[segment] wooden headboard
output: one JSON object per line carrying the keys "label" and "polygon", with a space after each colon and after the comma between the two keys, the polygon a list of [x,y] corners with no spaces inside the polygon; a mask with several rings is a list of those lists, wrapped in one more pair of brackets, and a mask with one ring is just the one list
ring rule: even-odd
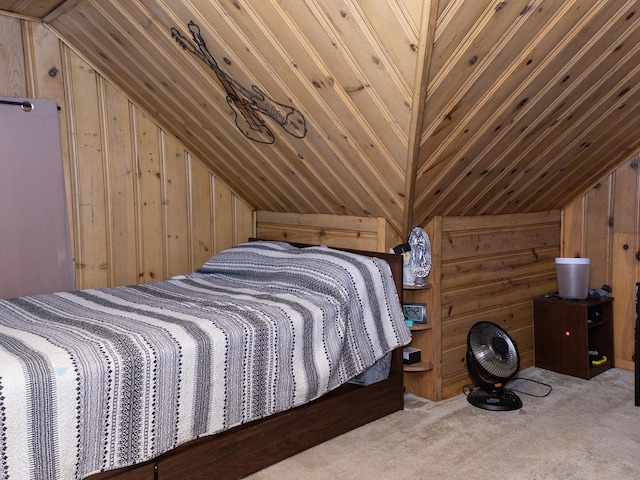
{"label": "wooden headboard", "polygon": [[363,217],[348,215],[322,214],[303,214],[276,212],[256,211],[256,232],[253,236],[266,239],[317,245],[321,244],[336,248],[353,248],[367,251],[388,252],[389,248],[403,242],[403,240],[385,218],[379,217]]}

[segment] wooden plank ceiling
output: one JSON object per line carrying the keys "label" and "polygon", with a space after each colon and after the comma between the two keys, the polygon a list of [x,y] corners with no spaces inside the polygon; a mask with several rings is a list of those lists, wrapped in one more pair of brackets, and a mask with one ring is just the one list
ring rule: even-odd
{"label": "wooden plank ceiling", "polygon": [[[562,208],[640,148],[640,14],[638,1],[552,0],[467,1],[461,0],[119,0],[0,0],[0,9],[40,19],[150,113],[256,209],[304,213],[328,213],[386,217],[401,234],[437,215],[472,215],[529,212]],[[171,35],[173,27],[190,39],[189,22],[194,20],[216,64],[205,62],[180,46]],[[261,132],[243,124],[245,116],[264,122]]]}

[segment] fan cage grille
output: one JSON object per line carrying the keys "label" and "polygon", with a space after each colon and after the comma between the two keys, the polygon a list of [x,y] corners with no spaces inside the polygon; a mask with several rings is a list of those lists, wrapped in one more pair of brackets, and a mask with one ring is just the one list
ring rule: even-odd
{"label": "fan cage grille", "polygon": [[519,354],[515,343],[506,332],[500,327],[490,322],[479,322],[471,328],[468,337],[468,347],[474,357],[476,364],[485,374],[490,376],[495,379],[505,381],[512,377],[519,370]]}

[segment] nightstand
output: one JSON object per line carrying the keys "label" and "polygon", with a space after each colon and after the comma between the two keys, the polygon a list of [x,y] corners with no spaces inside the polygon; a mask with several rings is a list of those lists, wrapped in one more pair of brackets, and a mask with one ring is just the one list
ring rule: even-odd
{"label": "nightstand", "polygon": [[533,298],[535,357],[535,366],[580,378],[588,379],[612,367],[614,362],[613,315],[613,298],[609,297],[582,300],[562,299],[552,294]]}

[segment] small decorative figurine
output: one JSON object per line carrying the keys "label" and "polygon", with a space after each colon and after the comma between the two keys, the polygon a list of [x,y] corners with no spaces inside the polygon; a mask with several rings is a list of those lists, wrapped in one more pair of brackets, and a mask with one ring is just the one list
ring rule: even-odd
{"label": "small decorative figurine", "polygon": [[417,227],[412,230],[409,239],[409,244],[411,248],[410,252],[410,258],[409,262],[410,272],[415,278],[414,283],[415,286],[428,286],[429,284],[426,280],[431,268],[431,246],[429,238],[426,232],[421,227]]}

